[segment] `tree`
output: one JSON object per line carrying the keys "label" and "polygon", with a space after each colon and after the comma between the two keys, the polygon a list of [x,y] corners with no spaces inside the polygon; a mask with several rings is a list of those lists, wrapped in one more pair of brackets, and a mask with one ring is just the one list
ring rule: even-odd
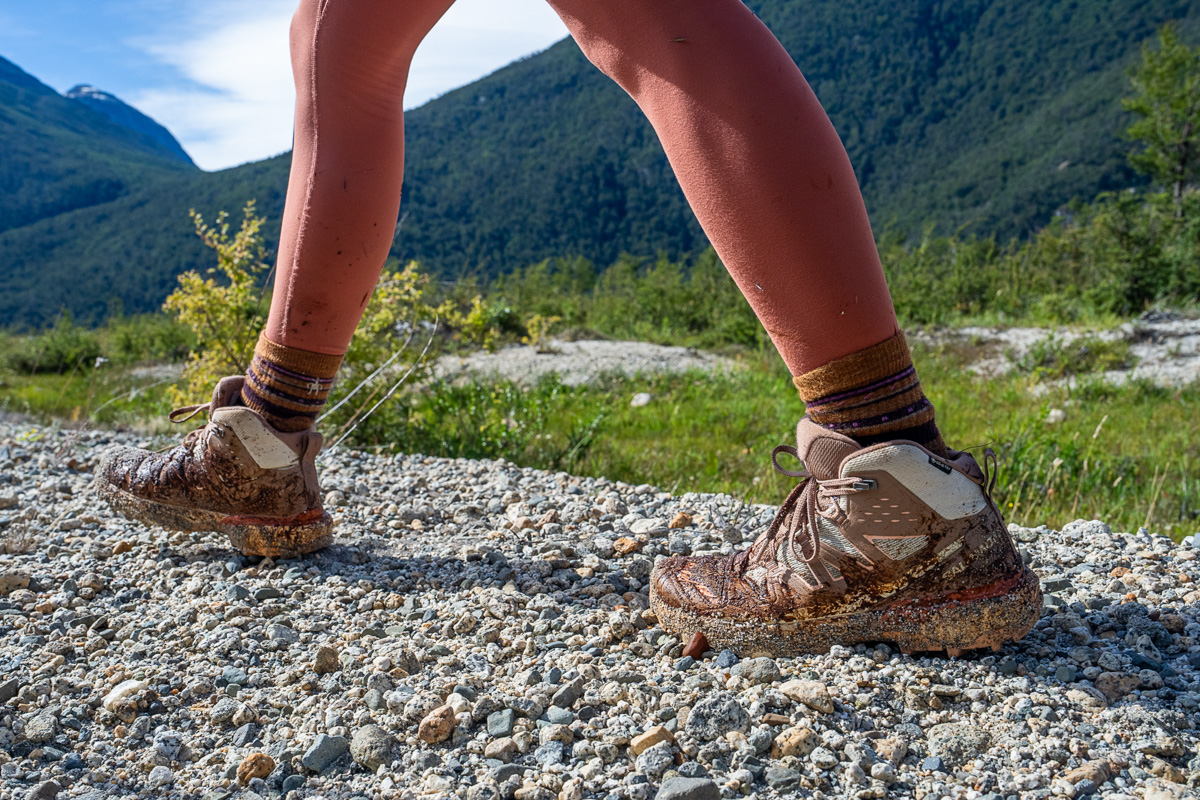
{"label": "tree", "polygon": [[1124,107],[1139,117],[1127,130],[1128,136],[1143,143],[1143,150],[1130,154],[1130,161],[1135,167],[1173,190],[1177,218],[1183,215],[1183,192],[1193,180],[1200,165],[1200,48],[1190,48],[1180,40],[1173,25],[1167,24],[1160,29],[1158,49],[1143,45],[1142,62],[1130,71],[1134,95],[1123,100]]}

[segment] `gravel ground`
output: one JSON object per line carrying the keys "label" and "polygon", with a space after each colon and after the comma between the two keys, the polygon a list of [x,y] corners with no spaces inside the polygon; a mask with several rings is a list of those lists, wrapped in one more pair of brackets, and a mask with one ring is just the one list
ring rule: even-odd
{"label": "gravel ground", "polygon": [[507,347],[494,353],[480,352],[465,356],[445,356],[436,363],[434,373],[439,377],[467,374],[483,376],[497,376],[520,382],[534,382],[544,375],[557,372],[565,385],[580,385],[608,372],[626,375],[684,372],[692,369],[711,370],[732,367],[733,361],[704,351],[682,347],[658,345],[644,342],[584,340],[570,342],[553,340],[543,350],[524,345]]}
{"label": "gravel ground", "polygon": [[720,797],[915,798],[1195,798],[1200,779],[1196,724],[1200,695],[1200,569],[1196,549],[1145,532],[1115,533],[1098,520],[1073,523],[1062,530],[1013,528],[1048,592],[1042,619],[1023,643],[959,659],[906,657],[882,645],[795,659],[738,659],[728,651],[691,658],[646,610],[646,579],[658,555],[731,549],[768,522],[771,507],[742,507],[723,496],[683,495],[493,462],[334,453],[324,473],[327,502],[340,519],[338,544],[313,558],[277,562],[243,559],[215,535],[168,534],[116,518],[96,503],[88,473],[102,447],[134,436],[103,431],[71,434],[4,421],[0,425],[0,529],[10,554],[0,556],[0,798],[321,798],[620,799],[703,800]]}

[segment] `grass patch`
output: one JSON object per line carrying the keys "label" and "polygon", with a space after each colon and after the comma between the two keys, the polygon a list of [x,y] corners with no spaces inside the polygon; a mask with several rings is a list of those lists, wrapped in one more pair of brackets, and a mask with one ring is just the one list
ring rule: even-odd
{"label": "grass patch", "polygon": [[1135,367],[1138,359],[1133,355],[1130,341],[1123,339],[1107,339],[1091,336],[1082,337],[1066,343],[1052,334],[1038,342],[1021,357],[1009,353],[1009,358],[1018,372],[1031,375],[1039,379],[1052,380],[1114,370],[1126,370]]}
{"label": "grass patch", "polygon": [[[638,484],[650,482],[673,492],[724,492],[751,502],[779,503],[793,484],[773,471],[768,460],[771,447],[789,441],[803,409],[780,362],[753,356],[743,369],[727,374],[692,373],[631,378],[608,376],[591,387],[566,387],[549,377],[527,390],[507,382],[433,388],[408,396],[359,430],[359,444],[378,451],[422,452],[433,455],[506,458],[524,466],[558,469]],[[1093,382],[1074,388],[1052,387],[1037,396],[1030,391],[1040,376],[1019,374],[984,380],[967,371],[953,354],[918,348],[916,358],[948,442],[980,453],[986,445],[996,450],[1001,461],[997,498],[1012,523],[1059,526],[1077,518],[1100,518],[1127,532],[1143,526],[1177,539],[1200,530],[1200,445],[1191,431],[1200,406],[1200,386],[1173,391],[1138,382],[1119,387]],[[637,392],[650,392],[653,400],[643,408],[630,407],[630,398]],[[1066,419],[1053,425],[1046,421],[1050,408],[1065,409]]]}

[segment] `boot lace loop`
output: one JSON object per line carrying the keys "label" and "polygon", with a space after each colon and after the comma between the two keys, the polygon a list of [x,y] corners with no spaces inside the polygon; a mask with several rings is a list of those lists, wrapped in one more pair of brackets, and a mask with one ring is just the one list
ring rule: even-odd
{"label": "boot lace loop", "polygon": [[771,460],[774,467],[780,474],[801,479],[800,483],[791,491],[778,511],[770,526],[749,549],[740,554],[739,572],[743,572],[752,565],[768,566],[776,562],[776,553],[780,544],[786,545],[794,563],[803,562],[810,565],[819,558],[821,547],[819,520],[823,518],[837,524],[845,521],[847,515],[838,498],[875,489],[877,484],[873,480],[855,477],[820,480],[806,469],[792,470],[781,467],[777,459],[781,453],[801,460],[796,447],[781,444],[772,451]]}
{"label": "boot lace loop", "polygon": [[[168,415],[169,420],[175,424],[180,424],[190,420],[200,413],[211,413],[211,401],[205,403],[185,406],[172,410]],[[187,433],[181,445],[191,447],[209,428],[206,426]]]}

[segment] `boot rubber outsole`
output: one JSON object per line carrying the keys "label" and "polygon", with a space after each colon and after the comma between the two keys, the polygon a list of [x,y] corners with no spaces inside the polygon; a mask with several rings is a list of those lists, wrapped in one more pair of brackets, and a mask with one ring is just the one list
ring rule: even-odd
{"label": "boot rubber outsole", "polygon": [[120,489],[102,480],[97,480],[97,491],[112,509],[129,518],[171,530],[187,532],[213,531],[226,535],[234,547],[246,555],[279,558],[295,557],[322,549],[332,543],[332,517],[320,507],[292,518],[280,519],[230,515],[201,509],[177,507],[142,498]]}
{"label": "boot rubber outsole", "polygon": [[662,625],[686,641],[697,632],[703,633],[711,649],[718,651],[727,648],[744,657],[762,656],[781,657],[828,652],[833,645],[851,646],[861,643],[892,643],[904,653],[943,652],[954,658],[969,650],[989,648],[997,652],[1004,643],[1019,641],[1038,620],[1043,604],[1040,580],[1026,567],[1022,572],[974,589],[941,594],[847,614],[794,621],[753,618],[729,618],[711,614],[699,614],[663,603],[652,588],[649,605]]}

